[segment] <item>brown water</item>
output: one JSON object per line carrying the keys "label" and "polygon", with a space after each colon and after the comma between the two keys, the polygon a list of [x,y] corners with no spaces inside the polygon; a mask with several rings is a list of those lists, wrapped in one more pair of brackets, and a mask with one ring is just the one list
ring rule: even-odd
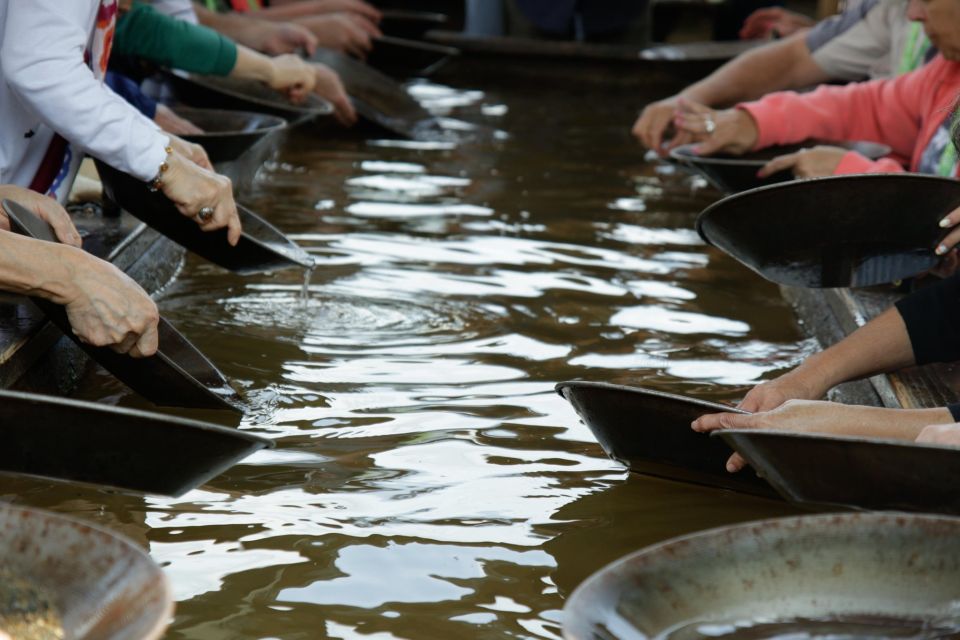
{"label": "brown water", "polygon": [[937,620],[863,614],[816,618],[798,618],[782,620],[746,620],[733,623],[689,623],[658,636],[655,640],[890,640],[894,639],[927,640],[955,639],[960,637],[960,627],[957,620]]}
{"label": "brown water", "polygon": [[[701,243],[693,229],[695,214],[718,196],[687,177],[645,162],[627,133],[640,99],[543,91],[519,92],[421,85],[416,94],[438,112],[508,132],[512,137],[468,144],[423,144],[298,132],[244,200],[307,248],[318,262],[304,301],[302,272],[238,278],[193,258],[162,297],[161,311],[241,388],[251,405],[241,427],[274,438],[277,450],[256,455],[206,486],[179,499],[140,498],[31,481],[6,481],[2,498],[73,514],[120,529],[149,548],[173,581],[179,605],[168,638],[227,639],[284,638],[559,638],[563,601],[582,579],[609,561],[655,541],[712,526],[788,513],[780,503],[630,475],[608,459],[553,386],[570,378],[636,383],[719,401],[736,399],[758,380],[791,366],[811,351],[775,288]],[[81,396],[130,406],[148,406],[103,375],[91,375]]]}

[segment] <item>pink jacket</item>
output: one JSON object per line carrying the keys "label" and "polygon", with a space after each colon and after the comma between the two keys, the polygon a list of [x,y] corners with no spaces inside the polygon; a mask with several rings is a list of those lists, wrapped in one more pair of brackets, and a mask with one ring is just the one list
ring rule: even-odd
{"label": "pink jacket", "polygon": [[865,140],[881,142],[892,147],[891,157],[872,161],[854,152],[845,155],[833,174],[901,172],[905,170],[898,160],[909,161],[910,171],[916,171],[922,154],[936,131],[950,114],[960,94],[960,63],[951,62],[938,55],[929,63],[916,71],[893,78],[838,86],[825,85],[809,93],[779,92],[768,95],[758,101],[736,105],[748,112],[757,124],[759,134],[755,149],[773,145],[795,143],[811,138],[841,141]]}

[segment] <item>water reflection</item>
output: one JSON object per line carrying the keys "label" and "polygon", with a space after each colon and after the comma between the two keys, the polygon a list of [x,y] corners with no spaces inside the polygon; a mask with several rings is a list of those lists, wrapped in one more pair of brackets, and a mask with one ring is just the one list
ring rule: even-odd
{"label": "water reflection", "polygon": [[[240,279],[193,258],[162,299],[162,311],[243,389],[249,406],[242,428],[271,436],[278,444],[181,499],[138,498],[20,480],[5,489],[7,496],[118,526],[148,546],[174,580],[179,601],[171,638],[559,638],[562,602],[580,580],[601,565],[644,544],[703,527],[786,512],[784,504],[631,476],[605,456],[569,406],[552,391],[555,382],[576,377],[638,383],[715,400],[732,400],[760,378],[794,363],[809,352],[776,290],[702,243],[692,228],[696,213],[715,197],[690,175],[644,162],[625,130],[637,104],[562,91],[535,95],[456,89],[421,82],[412,91],[438,114],[509,132],[511,139],[481,139],[467,143],[340,139],[303,129],[249,190],[247,202],[304,246],[318,262],[305,302],[298,272]],[[92,375],[80,395],[129,406],[146,406],[106,376]]]}

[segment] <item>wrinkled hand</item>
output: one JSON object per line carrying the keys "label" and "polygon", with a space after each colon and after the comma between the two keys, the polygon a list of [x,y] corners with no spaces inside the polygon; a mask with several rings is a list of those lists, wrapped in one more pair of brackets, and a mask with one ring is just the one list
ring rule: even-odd
{"label": "wrinkled hand", "polygon": [[916,442],[921,443],[952,446],[960,447],[960,424],[939,424],[926,426],[916,438]]}
{"label": "wrinkled hand", "polygon": [[297,103],[302,102],[314,88],[317,80],[313,67],[298,56],[291,54],[286,54],[271,58],[270,63],[271,72],[268,84],[274,89],[285,93],[290,100]]}
{"label": "wrinkled hand", "polygon": [[186,141],[174,135],[169,135],[169,144],[173,151],[186,158],[195,164],[207,170],[213,171],[213,167],[206,152],[203,147],[197,144]]}
{"label": "wrinkled hand", "polygon": [[312,66],[315,76],[316,84],[314,90],[318,95],[331,103],[334,108],[334,114],[337,120],[341,125],[349,127],[357,122],[357,114],[337,73],[326,65],[313,62]]}
{"label": "wrinkled hand", "polygon": [[[196,220],[202,230],[207,232],[226,227],[228,242],[234,247],[240,239],[241,226],[232,191],[231,179],[197,165],[175,151],[168,159],[168,169],[162,179],[162,191],[174,203],[181,214]],[[214,209],[214,215],[205,222],[199,219],[198,214],[203,207],[210,207]]]}
{"label": "wrinkled hand", "polygon": [[60,301],[64,305],[73,331],[82,342],[96,346],[107,346],[119,353],[125,353],[133,357],[146,357],[154,354],[158,347],[158,331],[159,313],[155,303],[137,283],[113,265],[76,249],[71,249],[63,255],[69,276],[65,299]]}
{"label": "wrinkled hand", "polygon": [[168,107],[162,104],[158,104],[154,118],[154,122],[163,130],[178,136],[202,134],[203,130],[188,120],[179,116]]}
{"label": "wrinkled hand", "polygon": [[318,46],[338,51],[362,59],[372,50],[374,39],[382,35],[377,26],[369,20],[355,13],[336,13],[302,18],[297,22],[307,27],[316,35],[318,42]]}
{"label": "wrinkled hand", "polygon": [[258,40],[253,48],[265,54],[273,56],[285,54],[296,54],[304,50],[309,55],[313,55],[318,45],[318,40],[311,30],[305,26],[294,22],[273,22],[261,20],[258,26]]}
{"label": "wrinkled hand", "polygon": [[[742,154],[750,150],[755,146],[758,136],[757,126],[750,114],[741,109],[714,110],[708,107],[679,98],[674,117],[673,124],[679,135],[686,133],[693,139],[700,142],[697,148],[697,153],[704,156],[722,152]],[[709,131],[711,121],[713,125],[713,132]]]}
{"label": "wrinkled hand", "polygon": [[[692,135],[687,132],[678,132],[673,123],[680,98],[674,96],[648,104],[643,110],[633,126],[632,133],[645,147],[654,150],[660,157],[664,156],[673,148],[693,141]],[[665,138],[668,134],[672,136],[669,143],[665,145]]]}
{"label": "wrinkled hand", "polygon": [[[14,201],[28,209],[50,225],[53,229],[58,240],[62,243],[76,247],[81,247],[81,238],[68,213],[56,200],[50,197],[25,188],[12,185],[0,185],[0,200],[7,199]],[[5,213],[0,208],[0,229],[10,231],[10,222]]]}
{"label": "wrinkled hand", "polygon": [[739,33],[740,39],[767,39],[775,36],[782,37],[789,36],[801,29],[811,27],[815,24],[815,21],[807,16],[779,7],[766,7],[755,11],[747,17]]}
{"label": "wrinkled hand", "polygon": [[803,149],[798,152],[775,157],[760,169],[757,174],[759,178],[766,178],[777,172],[788,170],[792,170],[793,175],[798,178],[808,178],[829,176],[833,174],[840,163],[849,150],[839,147],[824,145],[819,145],[811,148]]}
{"label": "wrinkled hand", "polygon": [[[749,414],[725,413],[703,415],[690,425],[694,431],[705,433],[722,429],[758,429],[794,432],[841,433],[847,431],[849,426],[862,423],[864,410],[872,407],[861,407],[822,401],[796,400],[789,400],[775,409],[765,412]],[[740,455],[735,453],[727,460],[726,469],[732,473],[740,470],[746,465],[745,461]]]}

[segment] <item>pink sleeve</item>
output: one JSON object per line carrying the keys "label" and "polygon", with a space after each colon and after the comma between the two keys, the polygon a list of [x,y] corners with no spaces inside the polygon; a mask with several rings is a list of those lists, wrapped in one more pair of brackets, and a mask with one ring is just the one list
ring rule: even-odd
{"label": "pink sleeve", "polygon": [[937,64],[939,59],[914,72],[892,79],[848,84],[844,86],[824,85],[810,93],[780,92],[774,93],[754,102],[736,105],[751,115],[758,127],[758,138],[755,148],[794,143],[813,138],[828,140],[866,140],[882,142],[891,146],[893,155],[905,158],[911,158],[921,129],[925,103],[932,95],[937,72],[943,66]]}
{"label": "pink sleeve", "polygon": [[895,161],[889,158],[885,158],[874,161],[856,152],[852,151],[846,153],[832,175],[841,175],[871,173],[897,173],[905,171],[904,167]]}

